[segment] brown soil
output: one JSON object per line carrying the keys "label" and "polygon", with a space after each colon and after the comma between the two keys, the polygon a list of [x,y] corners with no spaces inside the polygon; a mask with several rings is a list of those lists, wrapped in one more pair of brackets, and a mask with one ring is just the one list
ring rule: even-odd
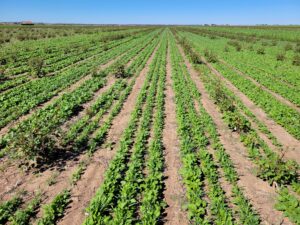
{"label": "brown soil", "polygon": [[[103,52],[101,52],[94,55],[93,55],[81,60],[74,63],[72,63],[62,68],[50,73],[46,74],[46,76],[52,76],[57,75],[57,74],[65,71],[72,67],[74,67],[78,65],[82,64],[89,60],[94,58],[101,54]],[[12,77],[17,78],[22,76],[26,76],[26,75],[30,76],[28,81],[25,82],[21,84],[14,87],[19,87],[24,85],[31,81],[33,81],[41,78],[35,78],[31,76],[30,75],[28,72],[26,72],[21,74],[15,75]],[[6,92],[7,92],[13,88],[9,88],[1,93],[2,94]],[[2,135],[0,131],[0,136]]]}
{"label": "brown soil", "polygon": [[172,88],[171,71],[170,54],[168,50],[166,73],[167,71],[166,79],[165,102],[165,125],[163,133],[163,141],[165,149],[165,165],[166,163],[165,174],[166,178],[165,183],[166,189],[164,193],[165,200],[168,205],[166,209],[166,224],[178,225],[189,224],[186,213],[183,211],[182,207],[185,201],[185,191],[181,182],[181,178],[179,172],[181,167],[180,158],[180,149],[179,140],[177,134],[177,129],[175,105],[175,96]]}
{"label": "brown soil", "polygon": [[263,69],[259,67],[255,66],[252,64],[247,64],[247,65],[252,67],[267,74],[267,76],[272,76],[272,78],[282,83],[282,85],[284,85],[288,86],[292,88],[295,88],[299,90],[299,86],[298,86],[294,84],[289,81],[285,80],[281,78],[279,78],[275,76]]}
{"label": "brown soil", "polygon": [[267,126],[267,127],[273,134],[283,146],[283,147],[286,152],[286,154],[294,154],[299,156],[300,154],[300,141],[295,138],[291,135],[282,127],[275,122],[267,116],[267,115],[262,109],[257,106],[244,94],[229,81],[209,63],[203,58],[202,59],[204,63],[209,67],[211,71],[221,79],[224,83],[236,96],[240,98],[243,103],[257,118],[259,120]]}
{"label": "brown soil", "polygon": [[120,113],[116,116],[110,129],[108,133],[106,143],[111,143],[115,146],[110,150],[105,148],[101,148],[96,151],[93,157],[92,163],[88,167],[86,171],[78,182],[76,186],[72,191],[72,198],[73,202],[69,205],[71,206],[66,210],[65,216],[59,221],[59,224],[82,224],[85,217],[84,209],[87,207],[89,202],[95,194],[96,191],[103,181],[106,168],[109,164],[109,162],[114,156],[118,148],[118,144],[116,144],[120,139],[123,132],[127,126],[129,122],[131,113],[134,108],[138,94],[143,85],[147,74],[149,70],[149,66],[152,61],[156,51],[157,51],[158,47],[156,48],[148,60],[144,68],[139,75],[136,80],[132,90],[124,104],[122,109]]}
{"label": "brown soil", "polygon": [[246,196],[254,207],[259,213],[263,223],[266,224],[292,224],[284,217],[282,213],[274,209],[274,205],[276,200],[277,195],[276,190],[267,183],[263,181],[254,175],[255,167],[247,157],[247,151],[240,141],[237,133],[232,133],[222,120],[222,115],[217,110],[213,102],[209,97],[202,82],[199,78],[198,73],[194,70],[184,54],[182,49],[179,47],[192,78],[194,80],[196,85],[202,96],[202,103],[207,112],[211,115],[213,120],[216,125],[220,135],[221,142],[230,156],[234,164],[240,179],[238,183],[240,187],[242,187]]}
{"label": "brown soil", "polygon": [[258,82],[250,76],[239,70],[233,66],[223,60],[220,60],[223,64],[229,67],[240,75],[251,81],[258,87],[272,95],[275,98],[282,103],[290,107],[300,113],[300,109],[298,106],[286,99],[282,96],[281,95],[274,92],[270,90]]}
{"label": "brown soil", "polygon": [[239,217],[237,213],[237,208],[235,204],[234,203],[233,204],[234,200],[232,196],[232,188],[233,188],[232,184],[225,179],[224,171],[223,170],[217,161],[215,154],[215,150],[210,146],[209,147],[208,145],[207,150],[212,156],[218,168],[219,180],[218,178],[221,188],[223,189],[227,202],[228,206],[232,209],[233,216],[236,221],[239,221]]}
{"label": "brown soil", "polygon": [[[5,185],[0,187],[0,199],[4,199],[8,198],[7,194],[13,194],[17,190],[23,189],[27,190],[31,188],[32,184],[37,183],[40,188],[44,182],[51,176],[51,171],[47,171],[43,172],[41,176],[37,176],[33,174],[26,174],[21,172],[17,167],[17,165],[10,163],[4,170],[0,175],[0,180],[5,181]],[[64,93],[74,91],[77,87],[92,76],[88,75],[81,80],[62,92],[57,96],[53,98],[48,102],[37,108],[45,107],[50,104],[56,99]],[[65,174],[63,173],[58,177],[64,177],[63,179],[69,176],[71,171],[69,171],[68,167],[72,167],[67,162],[62,170],[66,169],[69,173]],[[99,89],[98,94],[103,93],[103,89],[107,89],[109,84],[111,84],[113,78],[108,78],[108,83],[105,87]],[[21,117],[23,121],[35,112],[31,112],[31,113]],[[115,61],[115,59],[107,64],[103,65],[101,68],[105,68]],[[69,162],[75,166],[77,164],[73,161]],[[33,185],[34,190],[39,189]],[[85,103],[88,104],[90,103]],[[35,111],[38,109],[34,110]]]}
{"label": "brown soil", "polygon": [[283,151],[282,148],[278,147],[273,144],[271,139],[267,138],[269,137],[261,131],[260,131],[258,126],[253,120],[243,113],[241,111],[241,114],[247,118],[250,122],[252,127],[255,129],[259,136],[269,147],[271,149],[279,155],[288,160],[293,160],[300,164],[300,159],[298,154],[297,151]]}
{"label": "brown soil", "polygon": [[[88,74],[74,83],[69,86],[69,87],[64,89],[61,91],[60,91],[53,97],[46,102],[30,110],[30,112],[26,114],[21,116],[17,119],[11,122],[4,127],[0,130],[0,137],[6,134],[11,128],[16,126],[18,124],[27,119],[31,116],[37,111],[42,108],[49,106],[51,104],[63,95],[63,94],[72,92],[73,91],[83,84],[86,81],[92,78],[91,74]],[[123,55],[123,54],[103,65],[100,65],[97,69],[98,72],[103,69],[107,68],[111,65]]]}
{"label": "brown soil", "polygon": [[107,91],[112,87],[116,80],[117,79],[113,76],[108,76],[107,81],[104,87],[95,92],[92,100],[87,102],[82,105],[82,109],[79,113],[79,114],[73,117],[61,126],[62,131],[67,131],[68,129],[73,123],[81,118],[86,115],[88,110],[96,101],[100,95]]}

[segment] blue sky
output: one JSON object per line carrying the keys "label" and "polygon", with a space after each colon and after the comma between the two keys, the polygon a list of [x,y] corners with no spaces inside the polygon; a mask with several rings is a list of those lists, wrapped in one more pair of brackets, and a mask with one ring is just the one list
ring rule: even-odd
{"label": "blue sky", "polygon": [[66,23],[98,23],[141,24],[202,24],[206,23],[227,24],[300,24],[300,0],[122,0],[55,0],[0,0],[0,21],[14,21],[31,20],[35,22]]}

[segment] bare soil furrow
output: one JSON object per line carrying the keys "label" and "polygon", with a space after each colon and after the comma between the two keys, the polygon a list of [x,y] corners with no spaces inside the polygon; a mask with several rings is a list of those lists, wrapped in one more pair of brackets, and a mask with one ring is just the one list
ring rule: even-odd
{"label": "bare soil furrow", "polygon": [[[35,181],[35,179],[37,183],[42,183],[48,178],[52,175],[50,171],[46,171],[42,173],[43,175],[39,177],[33,174],[28,174],[24,173],[19,169],[15,167],[18,166],[14,164],[10,164],[9,166],[2,171],[0,175],[0,179],[6,181],[2,187],[1,185],[0,192],[0,197],[1,199],[5,199],[7,194],[11,194],[13,193],[18,189],[23,189],[27,190],[27,183],[31,183]],[[56,96],[42,106],[40,106],[37,108],[45,107],[53,102],[65,93],[70,92],[74,90],[78,87],[85,81],[91,78],[91,75],[88,75],[81,80],[62,92],[57,96]],[[20,122],[24,120],[33,114],[38,109],[34,109],[31,113],[24,116],[20,118],[21,120]],[[114,62],[116,60],[114,60],[106,64],[101,67],[102,69],[106,68]],[[101,87],[98,92],[103,92]],[[67,164],[64,166],[69,167],[68,163],[64,163]],[[112,82],[111,80],[113,78],[109,78],[109,81]],[[16,180],[19,181],[16,186]],[[106,87],[102,87],[107,89],[108,87],[104,86]]]}
{"label": "bare soil furrow", "polygon": [[163,141],[165,149],[165,165],[166,163],[165,174],[166,178],[165,183],[166,189],[164,193],[166,204],[167,202],[166,215],[166,224],[178,225],[189,224],[188,221],[187,216],[182,207],[185,201],[185,191],[181,179],[179,172],[181,167],[180,156],[180,145],[179,140],[177,134],[176,111],[175,100],[175,96],[174,92],[172,88],[171,71],[170,53],[168,49],[166,75],[165,104],[165,124],[163,134]]}
{"label": "bare soil furrow", "polygon": [[258,82],[250,76],[247,74],[246,74],[233,66],[223,60],[220,60],[223,64],[229,67],[240,75],[251,81],[258,87],[272,95],[275,98],[282,103],[286,105],[299,112],[300,114],[300,107],[299,107],[282,96],[281,95],[274,92]]}
{"label": "bare soil furrow", "polygon": [[[4,135],[12,128],[23,121],[27,119],[31,116],[37,111],[42,108],[46,107],[50,105],[64,94],[67,93],[71,92],[78,88],[80,86],[86,81],[92,78],[92,74],[88,74],[76,82],[71,85],[67,88],[61,91],[60,91],[53,97],[46,102],[41,104],[38,106],[30,110],[30,112],[26,114],[11,122],[4,127],[0,130],[0,137]],[[98,71],[102,70],[109,67],[111,65],[123,55],[121,55],[116,58],[103,65],[99,66],[97,70]]]}
{"label": "bare soil furrow", "polygon": [[142,87],[149,69],[149,66],[153,59],[158,47],[156,48],[148,60],[145,66],[136,79],[132,90],[127,99],[123,105],[121,112],[116,116],[108,133],[104,146],[108,145],[108,148],[102,147],[97,150],[94,154],[92,158],[92,162],[88,166],[86,171],[78,182],[76,186],[72,191],[72,198],[73,202],[69,205],[71,206],[66,210],[65,216],[60,220],[58,224],[75,224],[73,225],[81,224],[85,217],[84,211],[90,201],[94,195],[97,189],[101,184],[103,182],[105,171],[107,168],[111,159],[113,159],[117,149],[118,149],[118,143],[124,130],[129,122],[131,113],[134,108],[136,101],[138,95]]}
{"label": "bare soil furrow", "polygon": [[260,108],[256,105],[243,93],[228,80],[218,71],[209,63],[203,58],[202,59],[203,61],[215,75],[221,79],[224,83],[236,96],[240,98],[243,103],[257,118],[259,120],[267,126],[267,127],[273,134],[283,146],[284,150],[287,152],[295,152],[295,154],[300,155],[300,141],[295,138],[287,132],[284,128],[268,117],[266,113]]}
{"label": "bare soil furrow", "polygon": [[267,183],[263,181],[254,175],[255,171],[255,167],[251,161],[247,157],[247,151],[241,142],[240,142],[238,134],[231,132],[227,126],[222,120],[222,116],[209,96],[205,89],[204,85],[200,79],[198,73],[194,69],[187,59],[180,45],[179,48],[184,58],[185,63],[196,85],[202,96],[202,103],[204,108],[211,116],[217,127],[220,137],[221,143],[222,143],[234,164],[240,179],[237,184],[244,189],[245,196],[249,199],[251,203],[260,214],[263,224],[293,224],[288,219],[284,217],[282,213],[274,209],[274,207],[277,195],[276,190]]}

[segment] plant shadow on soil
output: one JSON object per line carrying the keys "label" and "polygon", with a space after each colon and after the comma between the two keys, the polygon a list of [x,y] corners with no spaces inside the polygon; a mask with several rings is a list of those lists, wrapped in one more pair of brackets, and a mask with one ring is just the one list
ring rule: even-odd
{"label": "plant shadow on soil", "polygon": [[[45,154],[44,156],[38,157],[32,168],[37,172],[43,172],[50,169],[50,170],[55,169],[59,171],[64,171],[67,163],[71,161],[76,162],[80,161],[79,156],[86,153],[90,154],[94,151],[90,151],[90,147],[88,142],[86,141],[84,142],[77,146],[76,147],[74,143],[69,144],[67,147],[59,146],[55,145],[51,150],[51,154]],[[104,143],[100,142],[102,143],[97,143],[97,146],[100,146]]]}

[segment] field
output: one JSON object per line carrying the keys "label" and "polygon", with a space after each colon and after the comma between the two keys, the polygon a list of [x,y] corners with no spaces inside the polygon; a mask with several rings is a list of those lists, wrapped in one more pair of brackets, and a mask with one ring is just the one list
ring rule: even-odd
{"label": "field", "polygon": [[181,224],[241,224],[245,225],[268,224],[300,224],[300,188],[299,175],[300,153],[300,27],[296,26],[107,26],[43,25],[25,26],[17,25],[0,25],[0,224],[85,224]]}

